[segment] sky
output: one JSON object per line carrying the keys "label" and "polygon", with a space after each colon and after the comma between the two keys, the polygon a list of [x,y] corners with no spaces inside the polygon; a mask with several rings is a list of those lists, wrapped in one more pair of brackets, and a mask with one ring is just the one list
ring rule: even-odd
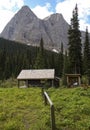
{"label": "sky", "polygon": [[90,0],[0,0],[0,34],[6,25],[11,19],[15,14],[16,13],[20,10],[22,6],[27,5],[29,6],[31,10],[35,13],[37,17],[42,19],[54,13],[61,13],[66,21],[70,24],[70,21],[72,17],[72,12],[75,7],[75,6],[77,2],[78,8],[78,16],[79,14],[78,19],[79,17],[80,30],[86,31],[86,27],[88,27],[88,31],[90,32]]}

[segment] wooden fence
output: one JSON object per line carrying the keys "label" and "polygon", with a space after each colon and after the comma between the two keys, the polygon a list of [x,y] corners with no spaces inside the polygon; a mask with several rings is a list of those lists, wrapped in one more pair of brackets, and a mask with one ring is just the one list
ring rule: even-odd
{"label": "wooden fence", "polygon": [[44,91],[43,87],[42,90],[42,94],[44,98],[44,102],[46,106],[48,102],[50,105],[50,118],[51,126],[51,130],[55,130],[56,129],[55,122],[55,114],[54,105],[51,100],[46,91]]}

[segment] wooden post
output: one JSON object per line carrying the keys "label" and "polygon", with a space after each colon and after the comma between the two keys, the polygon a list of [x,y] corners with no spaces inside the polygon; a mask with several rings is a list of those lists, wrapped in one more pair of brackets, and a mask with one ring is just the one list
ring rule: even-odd
{"label": "wooden post", "polygon": [[45,105],[47,105],[47,100],[49,102],[50,106],[50,110],[51,116],[50,121],[51,119],[50,123],[51,121],[51,130],[55,130],[56,129],[55,124],[55,119],[54,106],[51,100],[46,92],[44,92],[44,100],[45,98],[44,102],[45,100]]}
{"label": "wooden post", "polygon": [[18,81],[18,89],[19,87],[19,79]]}
{"label": "wooden post", "polygon": [[47,105],[47,99],[44,93],[44,88],[42,86],[42,96],[44,100],[44,104]]}
{"label": "wooden post", "polygon": [[81,85],[81,80],[79,75],[78,78],[79,85]]}
{"label": "wooden post", "polygon": [[52,87],[54,87],[54,80],[52,80]]}
{"label": "wooden post", "polygon": [[55,130],[56,129],[55,126],[55,116],[54,109],[54,105],[51,105],[51,130]]}
{"label": "wooden post", "polygon": [[43,98],[44,96],[44,90],[43,86],[41,90],[42,96]]}
{"label": "wooden post", "polygon": [[67,86],[69,86],[69,77],[67,75]]}
{"label": "wooden post", "polygon": [[27,79],[27,86],[29,89],[29,81]]}
{"label": "wooden post", "polygon": [[45,105],[47,105],[47,99],[45,95],[44,94],[44,99],[45,103],[44,101]]}
{"label": "wooden post", "polygon": [[26,80],[25,83],[27,87],[29,87],[28,80]]}

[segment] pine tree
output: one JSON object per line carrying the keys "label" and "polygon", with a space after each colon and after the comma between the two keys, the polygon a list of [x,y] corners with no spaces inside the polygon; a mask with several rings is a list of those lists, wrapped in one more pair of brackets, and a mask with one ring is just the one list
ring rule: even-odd
{"label": "pine tree", "polygon": [[89,67],[88,72],[89,84],[90,86],[90,41],[89,43]]}
{"label": "pine tree", "polygon": [[44,47],[43,39],[41,38],[39,51],[38,52],[35,62],[34,68],[37,69],[44,69],[45,68],[45,64],[44,53],[44,49],[43,45]]}
{"label": "pine tree", "polygon": [[3,66],[4,68],[3,64],[2,59],[3,61],[3,52],[4,51],[0,50],[0,80],[3,80],[3,73],[4,69]]}
{"label": "pine tree", "polygon": [[58,61],[58,76],[60,76],[61,78],[63,71],[63,60],[64,62],[63,53],[63,43],[61,43],[61,51],[59,52]]}
{"label": "pine tree", "polygon": [[88,73],[87,72],[90,67],[90,47],[89,43],[90,45],[89,41],[88,30],[88,28],[86,28],[85,39],[84,46],[84,50],[83,63],[84,73]]}
{"label": "pine tree", "polygon": [[4,78],[6,79],[10,78],[11,74],[10,61],[9,56],[6,57],[5,65],[4,74]]}
{"label": "pine tree", "polygon": [[63,63],[63,67],[62,80],[63,85],[66,85],[67,83],[66,78],[66,74],[69,73],[69,61],[67,53],[67,51],[65,51],[64,59]]}
{"label": "pine tree", "polygon": [[90,85],[90,44],[89,39],[88,28],[86,28],[85,39],[84,45],[84,49],[83,62],[83,66],[84,74],[88,76],[89,82]]}
{"label": "pine tree", "polygon": [[63,70],[63,74],[65,74],[69,73],[69,58],[66,50],[65,53],[64,57]]}
{"label": "pine tree", "polygon": [[78,10],[77,5],[76,3],[75,9],[73,11],[73,15],[71,20],[71,24],[69,29],[68,32],[68,37],[69,41],[68,45],[69,55],[70,69],[71,67],[70,72],[71,73],[81,73],[82,71],[82,51],[81,36],[81,32],[79,30],[79,25],[78,14]]}

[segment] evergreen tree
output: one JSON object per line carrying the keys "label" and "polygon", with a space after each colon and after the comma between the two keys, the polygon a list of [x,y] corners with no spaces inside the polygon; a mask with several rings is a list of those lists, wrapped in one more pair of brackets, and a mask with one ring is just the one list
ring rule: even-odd
{"label": "evergreen tree", "polygon": [[10,61],[9,57],[6,57],[5,66],[4,73],[3,71],[4,75],[4,79],[6,79],[10,78],[12,72],[11,71],[10,65]]}
{"label": "evergreen tree", "polygon": [[84,45],[84,49],[83,62],[84,73],[87,73],[88,69],[90,69],[90,46],[88,33],[88,29],[86,27],[85,40]]}
{"label": "evergreen tree", "polygon": [[83,66],[84,74],[88,76],[89,82],[90,85],[90,44],[89,39],[88,28],[86,28],[85,39],[84,45],[84,49],[83,62]]}
{"label": "evergreen tree", "polygon": [[54,68],[53,69],[55,68],[55,61],[54,52],[51,52],[50,63],[50,68]]}
{"label": "evergreen tree", "polygon": [[63,74],[65,74],[69,73],[69,58],[66,50],[65,53],[64,57],[63,70]]}
{"label": "evergreen tree", "polygon": [[66,78],[66,74],[69,73],[69,59],[68,58],[67,51],[65,51],[64,60],[63,64],[63,68],[62,81],[63,85],[66,85],[67,83]]}
{"label": "evergreen tree", "polygon": [[43,39],[41,38],[39,51],[38,52],[35,62],[34,68],[37,69],[41,69],[45,68],[45,64],[44,53],[44,49],[43,45],[44,47]]}
{"label": "evergreen tree", "polygon": [[63,43],[61,43],[61,51],[59,52],[58,59],[58,76],[60,76],[61,78],[63,71],[63,60],[64,62],[63,53]]}
{"label": "evergreen tree", "polygon": [[3,66],[4,68],[3,64],[4,65],[2,61],[3,61],[3,52],[4,51],[0,50],[0,80],[3,80],[3,74],[4,69]]}
{"label": "evergreen tree", "polygon": [[[26,69],[35,68],[40,69],[47,68],[51,69],[49,68],[55,68],[56,72],[56,76],[57,75],[59,71],[58,71],[60,66],[58,66],[58,56],[59,54],[48,50],[44,50],[43,43],[43,39],[41,39],[40,46],[41,47],[35,47],[23,45],[19,43],[12,41],[7,40],[2,38],[0,38],[0,80],[6,79],[12,77],[12,76],[16,78],[18,74],[19,74],[22,69]],[[62,48],[61,50],[63,50]]]}
{"label": "evergreen tree", "polygon": [[81,73],[82,71],[82,51],[81,36],[81,32],[79,30],[79,25],[78,14],[78,10],[77,5],[76,3],[75,9],[73,11],[73,15],[71,20],[71,24],[69,29],[68,32],[68,37],[69,41],[68,45],[69,55],[70,69],[71,67],[70,72],[71,73]]}
{"label": "evergreen tree", "polygon": [[88,69],[89,67],[88,72],[89,84],[90,86],[90,41],[89,43],[89,64]]}

